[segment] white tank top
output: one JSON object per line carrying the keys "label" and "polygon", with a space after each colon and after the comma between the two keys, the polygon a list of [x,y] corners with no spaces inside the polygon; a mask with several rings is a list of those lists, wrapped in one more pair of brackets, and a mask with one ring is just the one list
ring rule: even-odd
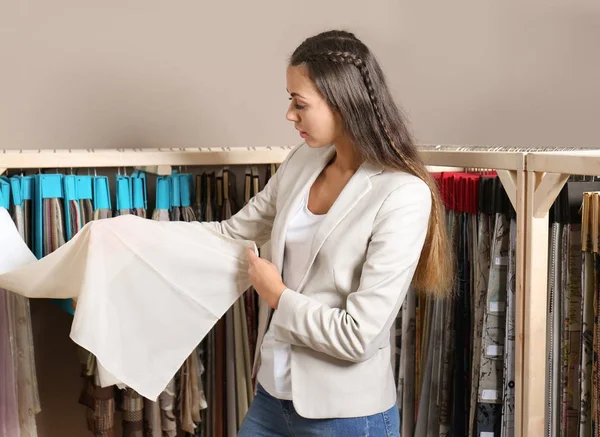
{"label": "white tank top", "polygon": [[[315,215],[308,208],[307,204],[309,191],[307,191],[298,210],[287,227],[286,235],[283,268],[283,281],[288,288],[295,290],[299,285],[308,267],[311,246],[315,232],[325,215]],[[280,342],[275,339],[272,324],[265,335],[261,348],[261,364],[258,372],[257,379],[267,392],[276,398],[292,400],[290,360],[291,349],[289,344]]]}

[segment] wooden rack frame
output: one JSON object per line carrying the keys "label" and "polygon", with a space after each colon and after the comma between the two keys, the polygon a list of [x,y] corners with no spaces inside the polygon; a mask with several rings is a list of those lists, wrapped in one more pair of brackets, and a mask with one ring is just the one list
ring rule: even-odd
{"label": "wooden rack frame", "polygon": [[[600,175],[600,151],[541,152],[513,149],[501,150],[466,150],[460,147],[425,146],[418,149],[428,167],[456,169],[495,169],[498,174],[517,213],[516,296],[515,432],[517,437],[543,436],[545,421],[546,315],[547,297],[548,221],[548,211],[570,174]],[[154,173],[169,174],[172,166],[243,165],[281,163],[293,147],[275,147],[223,148],[208,148],[80,150],[38,150],[28,151],[10,150],[0,151],[0,175],[8,169],[130,167],[143,168]]]}

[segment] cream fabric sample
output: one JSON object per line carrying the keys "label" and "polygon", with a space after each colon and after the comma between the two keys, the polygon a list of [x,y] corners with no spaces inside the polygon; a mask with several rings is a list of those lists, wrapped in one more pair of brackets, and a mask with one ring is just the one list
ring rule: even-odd
{"label": "cream fabric sample", "polygon": [[90,222],[70,241],[48,256],[38,260],[24,243],[7,211],[0,207],[0,287],[30,298],[76,298],[78,302],[70,334],[72,340],[95,355],[99,364],[108,374],[100,383],[105,386],[118,381],[132,388],[146,398],[156,400],[183,363],[222,315],[251,285],[247,275],[247,247],[257,251],[255,243],[226,237],[200,223],[153,221],[130,215]]}

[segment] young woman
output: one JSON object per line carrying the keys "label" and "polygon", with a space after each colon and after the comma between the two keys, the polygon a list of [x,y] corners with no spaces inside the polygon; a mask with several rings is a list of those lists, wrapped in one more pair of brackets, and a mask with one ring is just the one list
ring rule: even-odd
{"label": "young woman", "polygon": [[368,48],[350,32],[328,31],[305,40],[293,53],[287,71],[287,86],[291,102],[286,116],[306,142],[292,151],[262,191],[232,219],[210,224],[226,235],[255,241],[259,246],[271,240],[271,262],[257,257],[249,250],[249,272],[253,286],[260,296],[259,334],[254,370],[258,382],[257,393],[239,432],[239,437],[301,436],[399,436],[399,419],[390,353],[390,330],[411,284],[419,290],[443,297],[452,287],[452,263],[439,194],[416,151],[401,115],[391,96],[380,67]]}

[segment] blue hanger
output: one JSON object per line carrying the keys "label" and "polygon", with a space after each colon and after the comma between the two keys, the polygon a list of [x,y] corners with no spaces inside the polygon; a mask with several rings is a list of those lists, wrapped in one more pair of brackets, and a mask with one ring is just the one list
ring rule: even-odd
{"label": "blue hanger", "polygon": [[23,176],[17,175],[10,178],[11,189],[13,204],[21,206],[24,200],[33,200],[33,194],[34,176]]}
{"label": "blue hanger", "polygon": [[172,175],[169,176],[171,183],[170,187],[171,191],[171,207],[180,207],[181,205],[180,179],[181,175],[174,171]]}
{"label": "blue hanger", "polygon": [[83,176],[76,176],[76,189],[79,200],[93,200],[93,176]]}
{"label": "blue hanger", "polygon": [[171,191],[171,176],[158,176],[156,180],[156,209],[171,210],[171,201],[170,197]]}
{"label": "blue hanger", "polygon": [[194,183],[193,179],[193,175],[189,174],[180,174],[180,185],[181,207],[188,207],[192,205],[193,191]]}
{"label": "blue hanger", "polygon": [[133,208],[138,208],[147,209],[147,194],[146,173],[142,171],[135,170],[131,176],[132,180]]}
{"label": "blue hanger", "polygon": [[0,206],[8,210],[10,207],[10,202],[11,186],[8,178],[4,177],[0,177]]}
{"label": "blue hanger", "polygon": [[21,192],[22,200],[33,200],[34,182],[34,176],[22,176],[21,179]]}
{"label": "blue hanger", "polygon": [[132,189],[132,181],[130,176],[117,174],[116,177],[116,196],[117,210],[130,210],[133,208]]}
{"label": "blue hanger", "polygon": [[21,176],[14,176],[9,179],[11,191],[12,201],[15,206],[22,206],[23,200],[22,189]]}
{"label": "blue hanger", "polygon": [[93,198],[94,210],[96,211],[100,209],[112,209],[111,202],[110,190],[110,186],[109,181],[107,176],[93,176]]}

